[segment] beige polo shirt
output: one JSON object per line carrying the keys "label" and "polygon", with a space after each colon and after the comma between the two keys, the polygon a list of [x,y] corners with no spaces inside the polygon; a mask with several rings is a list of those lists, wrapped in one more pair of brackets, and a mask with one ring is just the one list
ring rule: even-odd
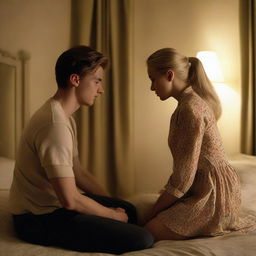
{"label": "beige polo shirt", "polygon": [[62,207],[49,180],[51,178],[74,177],[73,166],[73,159],[78,156],[76,128],[75,122],[72,117],[68,118],[65,113],[60,103],[54,99],[50,98],[33,116],[24,131],[21,137],[15,165],[13,180],[10,191],[9,204],[9,209],[12,214],[20,214],[30,212],[37,214],[42,214],[51,212]]}

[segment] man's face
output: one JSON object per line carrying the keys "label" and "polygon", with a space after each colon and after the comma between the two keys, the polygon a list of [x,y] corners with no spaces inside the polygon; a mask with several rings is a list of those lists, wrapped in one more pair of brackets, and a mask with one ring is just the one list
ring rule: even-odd
{"label": "man's face", "polygon": [[102,84],[104,72],[103,68],[100,65],[96,70],[87,74],[82,78],[80,79],[78,87],[76,88],[76,92],[78,103],[81,105],[93,106],[95,100],[98,96],[104,92],[103,86]]}

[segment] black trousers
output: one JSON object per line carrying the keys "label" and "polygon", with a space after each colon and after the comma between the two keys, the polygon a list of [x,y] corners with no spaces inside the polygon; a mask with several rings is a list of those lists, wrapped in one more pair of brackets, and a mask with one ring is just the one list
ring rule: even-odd
{"label": "black trousers", "polygon": [[76,251],[87,252],[103,252],[117,254],[125,253],[125,252],[150,248],[153,243],[153,238],[151,234],[143,228],[136,225],[137,221],[137,216],[135,207],[130,203],[120,199],[90,194],[85,195],[108,207],[120,207],[125,209],[129,219],[128,223],[122,222],[107,218],[91,215],[82,214],[77,212],[68,210],[61,208],[49,214],[35,215],[31,213],[28,213],[20,215],[13,215],[14,224],[18,237],[30,243],[51,246],[56,246]]}

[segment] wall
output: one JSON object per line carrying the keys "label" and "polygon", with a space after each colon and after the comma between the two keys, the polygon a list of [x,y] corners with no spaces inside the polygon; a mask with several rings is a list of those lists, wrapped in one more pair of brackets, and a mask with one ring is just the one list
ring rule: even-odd
{"label": "wall", "polygon": [[239,9],[239,0],[195,0],[191,1],[185,0],[134,0],[134,57],[134,131],[136,187],[136,192],[154,192],[159,190],[165,183],[171,172],[172,159],[167,144],[168,129],[170,117],[177,103],[173,98],[162,103],[150,89],[150,82],[147,76],[145,62],[147,57],[154,51],[163,47],[173,47],[188,56],[195,56],[197,51],[206,50],[215,50],[221,60],[225,81],[228,85],[224,98],[224,102],[228,97],[228,103],[224,104],[223,116],[219,122],[219,127],[228,156],[240,151],[240,78]]}
{"label": "wall", "polygon": [[29,79],[28,98],[29,116],[56,90],[54,72],[54,67],[56,59],[62,51],[69,47],[70,39],[71,9],[70,11],[71,1],[69,0],[9,0],[0,0],[0,48],[14,55],[15,55],[21,50],[27,51],[31,57],[29,65],[30,72]]}
{"label": "wall", "polygon": [[[160,48],[170,46],[178,49],[188,56],[194,56],[198,50],[215,50],[219,56],[221,60],[226,83],[233,89],[233,94],[229,93],[224,99],[229,98],[229,102],[225,104],[224,114],[219,123],[221,133],[226,151],[230,155],[239,151],[240,129],[240,50],[238,24],[238,0],[132,0],[134,5],[134,54],[133,58],[134,64],[134,143],[136,183],[136,192],[152,192],[157,191],[163,186],[170,174],[172,161],[167,144],[168,129],[170,116],[177,103],[172,99],[162,102],[149,90],[150,85],[146,70],[145,60],[152,52]],[[28,99],[30,115],[55,91],[54,67],[56,59],[61,52],[69,47],[70,40],[71,10],[71,0],[0,0],[0,48],[14,54],[21,50],[25,50],[31,54]],[[233,101],[235,97],[239,103]]]}

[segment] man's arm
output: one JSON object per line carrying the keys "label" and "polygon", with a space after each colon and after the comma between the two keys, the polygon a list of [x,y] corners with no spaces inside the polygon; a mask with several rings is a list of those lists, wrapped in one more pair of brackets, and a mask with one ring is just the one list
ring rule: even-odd
{"label": "man's arm", "polygon": [[86,214],[100,216],[117,220],[127,222],[128,217],[123,209],[119,208],[109,208],[102,205],[98,203],[90,198],[80,194],[76,187],[75,178],[71,177],[64,178],[55,178],[49,179],[61,203],[64,208]]}
{"label": "man's arm", "polygon": [[75,179],[77,187],[78,187],[85,192],[89,192],[93,194],[101,195],[106,196],[110,196],[110,195],[103,187],[99,185],[94,176],[90,173],[82,169],[80,162],[78,157],[75,157],[73,161],[73,170],[75,175]]}

